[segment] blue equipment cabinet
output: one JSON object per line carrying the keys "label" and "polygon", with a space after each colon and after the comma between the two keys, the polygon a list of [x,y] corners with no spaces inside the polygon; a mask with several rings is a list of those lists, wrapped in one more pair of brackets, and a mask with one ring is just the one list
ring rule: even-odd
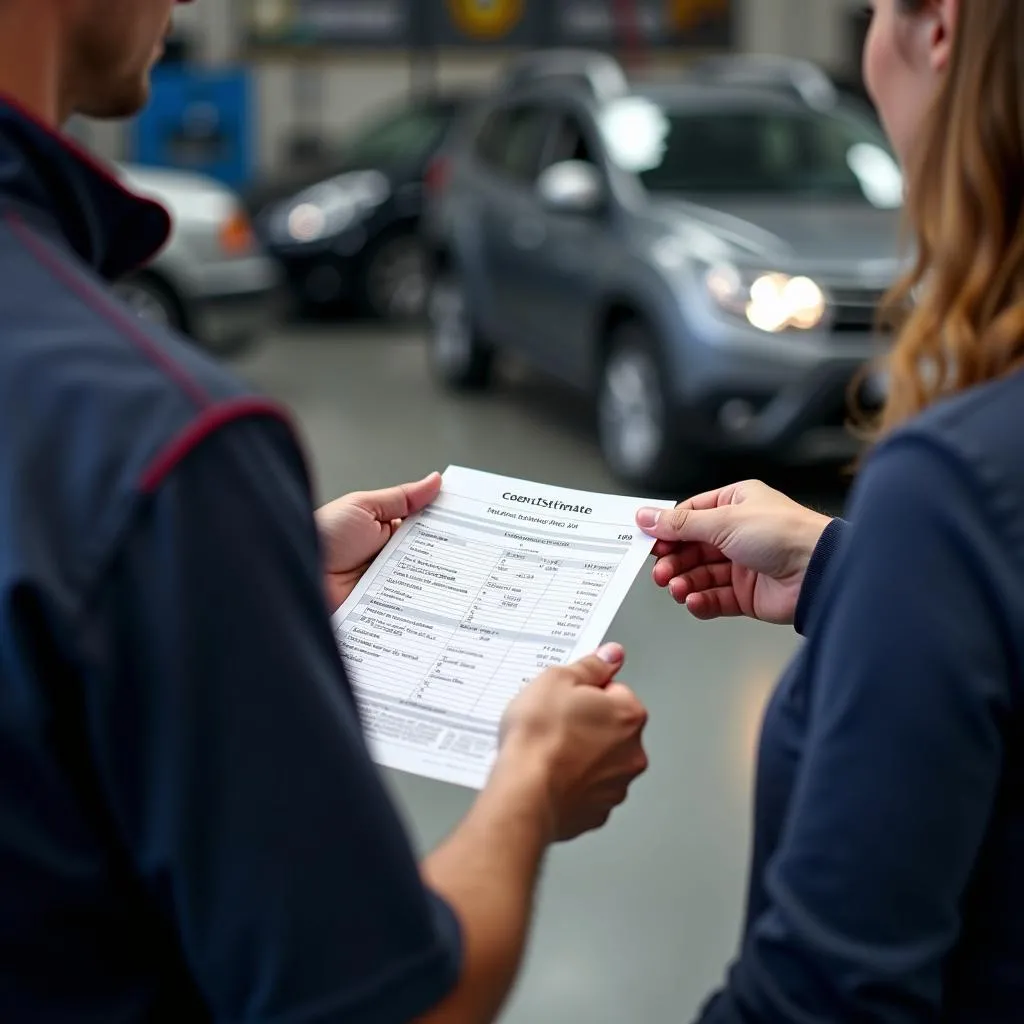
{"label": "blue equipment cabinet", "polygon": [[134,124],[132,160],[143,165],[175,168],[207,174],[236,189],[243,188],[253,173],[255,114],[249,75],[243,70],[209,70],[165,65],[153,74],[151,101]]}

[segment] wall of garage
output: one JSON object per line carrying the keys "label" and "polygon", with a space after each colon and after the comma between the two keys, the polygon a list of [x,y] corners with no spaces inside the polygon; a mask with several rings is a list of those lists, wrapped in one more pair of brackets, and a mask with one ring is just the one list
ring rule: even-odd
{"label": "wall of garage", "polygon": [[[310,59],[260,58],[255,63],[256,101],[259,117],[257,164],[260,172],[272,171],[287,159],[287,140],[298,127],[333,136],[345,130],[375,108],[403,94],[415,85],[416,73],[407,55],[390,53],[348,52]],[[738,46],[741,51],[776,53],[808,58],[838,69],[850,62],[849,12],[863,5],[852,0],[735,0],[738,8]],[[181,31],[193,41],[197,58],[210,67],[229,65],[240,58],[239,0],[204,0],[179,8],[177,19]],[[439,54],[434,74],[442,86],[487,83],[508,54],[493,51],[480,55],[455,50]],[[124,156],[126,134],[122,126],[85,123],[76,126],[76,133],[91,146],[112,159]],[[681,60],[680,55],[665,55],[649,60],[655,70],[669,70]],[[296,102],[296,92],[313,86],[317,102]]]}

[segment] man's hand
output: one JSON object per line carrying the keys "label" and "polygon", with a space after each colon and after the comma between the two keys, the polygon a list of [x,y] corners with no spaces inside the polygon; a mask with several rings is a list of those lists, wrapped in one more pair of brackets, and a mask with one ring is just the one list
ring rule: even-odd
{"label": "man's hand", "polygon": [[427,883],[452,907],[462,924],[463,962],[460,983],[450,997],[417,1024],[481,1024],[496,1021],[521,965],[542,859],[551,842],[568,840],[602,826],[626,797],[631,783],[648,768],[642,740],[647,713],[635,694],[614,679],[625,659],[623,649],[613,644],[574,664],[548,670],[521,692],[504,715],[499,755],[487,783],[469,814],[448,842],[426,860],[423,871]]}
{"label": "man's hand", "polygon": [[505,712],[501,729],[501,749],[493,777],[498,781],[504,772],[519,780],[540,776],[551,820],[551,838],[562,842],[603,826],[614,809],[625,801],[631,784],[648,769],[642,739],[648,713],[632,691],[614,679],[623,664],[624,652],[617,644],[607,644],[598,653],[568,666],[549,669],[522,691]]}
{"label": "man's hand", "polygon": [[430,505],[440,493],[442,479],[440,473],[434,473],[421,481],[382,490],[349,494],[323,507],[316,514],[324,555],[327,597],[332,611],[340,607],[351,593],[374,559],[385,546],[404,519]]}

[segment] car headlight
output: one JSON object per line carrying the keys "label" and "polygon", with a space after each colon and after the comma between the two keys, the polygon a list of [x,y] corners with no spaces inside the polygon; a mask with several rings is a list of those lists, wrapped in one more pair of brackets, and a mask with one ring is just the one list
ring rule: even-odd
{"label": "car headlight", "polygon": [[828,314],[828,301],[821,287],[809,277],[789,275],[777,272],[745,272],[730,264],[720,264],[708,268],[703,279],[710,298],[723,311],[745,319],[755,328],[770,333],[780,333],[787,330],[813,330],[822,324]]}
{"label": "car headlight", "polygon": [[335,236],[358,222],[387,200],[391,189],[385,176],[376,172],[343,175],[309,188],[278,209],[273,220],[273,234],[280,241],[295,244],[308,244]]}

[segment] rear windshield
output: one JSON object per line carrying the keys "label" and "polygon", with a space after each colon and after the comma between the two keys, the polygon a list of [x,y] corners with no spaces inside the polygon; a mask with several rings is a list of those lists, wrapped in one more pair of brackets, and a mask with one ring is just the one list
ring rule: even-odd
{"label": "rear windshield", "polygon": [[608,106],[601,122],[612,159],[637,174],[648,189],[654,192],[717,194],[797,195],[845,198],[891,209],[902,203],[903,183],[899,167],[879,126],[870,117],[850,112],[820,113],[812,110],[752,109],[681,110],[645,97],[633,97]]}

